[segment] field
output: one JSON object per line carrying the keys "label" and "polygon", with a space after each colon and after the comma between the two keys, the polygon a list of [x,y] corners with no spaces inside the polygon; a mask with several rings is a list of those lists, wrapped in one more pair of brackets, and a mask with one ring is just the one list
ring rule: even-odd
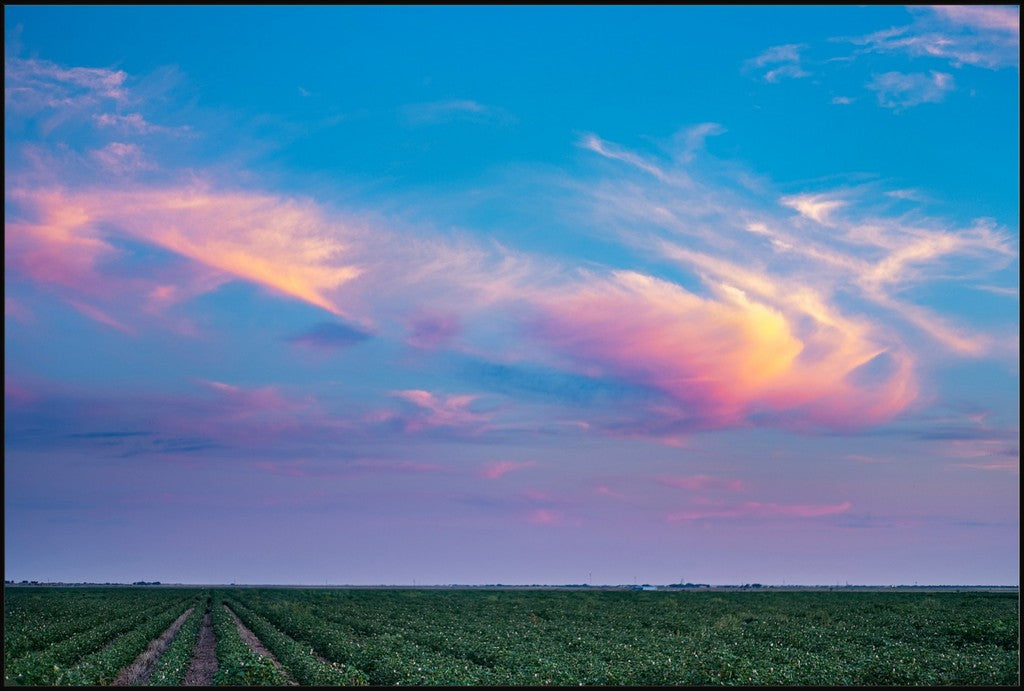
{"label": "field", "polygon": [[736,685],[1016,685],[1019,681],[1019,599],[1017,593],[953,592],[777,592],[455,589],[71,588],[5,587],[5,685],[410,685]]}

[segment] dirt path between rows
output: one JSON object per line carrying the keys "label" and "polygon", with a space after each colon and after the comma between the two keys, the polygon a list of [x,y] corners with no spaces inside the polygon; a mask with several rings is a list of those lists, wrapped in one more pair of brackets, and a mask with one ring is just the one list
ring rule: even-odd
{"label": "dirt path between rows", "polygon": [[224,605],[225,609],[234,621],[236,625],[239,635],[252,651],[269,659],[282,674],[289,685],[297,685],[288,672],[280,663],[269,649],[266,648],[259,639],[237,616],[227,605]]}
{"label": "dirt path between rows", "polygon": [[170,644],[188,617],[193,611],[195,607],[190,607],[180,616],[156,639],[151,642],[145,651],[138,656],[133,662],[123,669],[112,683],[113,686],[139,686],[147,684],[158,659]]}
{"label": "dirt path between rows", "polygon": [[217,670],[216,649],[215,635],[213,629],[211,611],[205,611],[196,648],[183,682],[183,686],[212,686],[214,676]]}

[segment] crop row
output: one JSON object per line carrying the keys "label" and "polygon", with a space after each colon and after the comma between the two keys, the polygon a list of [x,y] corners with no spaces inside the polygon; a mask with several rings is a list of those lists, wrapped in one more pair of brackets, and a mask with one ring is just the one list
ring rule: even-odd
{"label": "crop row", "polygon": [[183,683],[197,643],[205,612],[209,604],[209,597],[204,594],[199,599],[191,614],[156,663],[150,677],[149,684],[161,686],[177,686]]}
{"label": "crop row", "polygon": [[[1013,685],[1019,681],[1019,601],[1015,593],[766,593],[476,590],[468,591],[385,590],[219,589],[212,591],[107,591],[107,621],[95,622],[104,597],[82,592],[80,601],[55,591],[53,602],[82,628],[66,627],[66,640],[48,642],[25,634],[33,612],[58,631],[60,620],[46,614],[46,593],[16,594],[5,605],[5,635],[16,643],[16,657],[5,647],[6,684],[106,684],[190,605],[196,607],[155,666],[150,684],[180,685],[195,648],[207,602],[215,631],[218,666],[215,685],[409,685],[817,685]],[[240,636],[234,615],[256,634],[282,665],[253,652]]]}
{"label": "crop row", "polygon": [[145,650],[148,644],[165,630],[190,606],[196,606],[194,601],[183,605],[179,604],[169,608],[145,621],[138,627],[116,639],[102,650],[87,656],[70,668],[63,670],[54,683],[60,685],[109,685],[115,680],[119,671],[132,662],[139,654]]}
{"label": "crop row", "polygon": [[[4,630],[5,634],[4,649],[5,666],[26,655],[37,653],[57,644],[66,644],[68,639],[94,629],[99,631],[112,625],[118,620],[130,617],[142,610],[157,609],[186,595],[180,590],[155,590],[133,591],[106,589],[8,589],[5,594]],[[74,654],[73,648],[68,648],[68,654]]]}
{"label": "crop row", "polygon": [[286,684],[286,679],[270,659],[252,651],[242,639],[235,623],[226,609],[220,595],[215,591],[211,604],[214,631],[216,639],[216,652],[218,667],[214,680],[214,685],[241,686],[278,686]]}
{"label": "crop row", "polygon": [[26,654],[5,664],[5,684],[28,685],[43,685],[65,683],[102,683],[78,680],[105,679],[111,666],[127,656],[126,664],[142,651],[153,636],[145,637],[153,630],[157,636],[185,609],[189,597],[194,597],[194,592],[189,592],[188,597],[182,597],[180,590],[171,602],[165,600],[146,608],[130,610],[126,614],[75,634],[62,641],[52,643],[40,651]]}
{"label": "crop row", "polygon": [[235,600],[230,602],[231,607],[243,622],[273,653],[301,685],[340,685],[351,686],[368,684],[368,678],[365,673],[342,663],[326,661],[311,644],[299,642],[283,632],[267,619]]}
{"label": "crop row", "polygon": [[372,684],[563,684],[1015,684],[1019,659],[1017,596],[976,594],[814,593],[636,593],[616,592],[245,590],[229,594],[289,636],[320,651],[326,658],[366,671]]}

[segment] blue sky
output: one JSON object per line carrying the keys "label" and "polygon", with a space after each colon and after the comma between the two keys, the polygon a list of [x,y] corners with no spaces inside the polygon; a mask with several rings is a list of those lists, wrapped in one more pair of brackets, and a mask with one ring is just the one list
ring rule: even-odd
{"label": "blue sky", "polygon": [[1019,13],[1017,7],[890,7],[406,8],[5,7],[5,579],[287,583],[556,583],[572,582],[1017,583],[1019,558]]}

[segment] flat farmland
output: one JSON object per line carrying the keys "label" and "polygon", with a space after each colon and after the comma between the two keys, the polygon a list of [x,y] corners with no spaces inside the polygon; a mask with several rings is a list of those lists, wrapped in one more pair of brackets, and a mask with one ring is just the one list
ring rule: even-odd
{"label": "flat farmland", "polygon": [[678,591],[465,589],[199,588],[5,588],[5,685],[502,685],[1016,685],[1019,681],[1019,598],[1017,592]]}

